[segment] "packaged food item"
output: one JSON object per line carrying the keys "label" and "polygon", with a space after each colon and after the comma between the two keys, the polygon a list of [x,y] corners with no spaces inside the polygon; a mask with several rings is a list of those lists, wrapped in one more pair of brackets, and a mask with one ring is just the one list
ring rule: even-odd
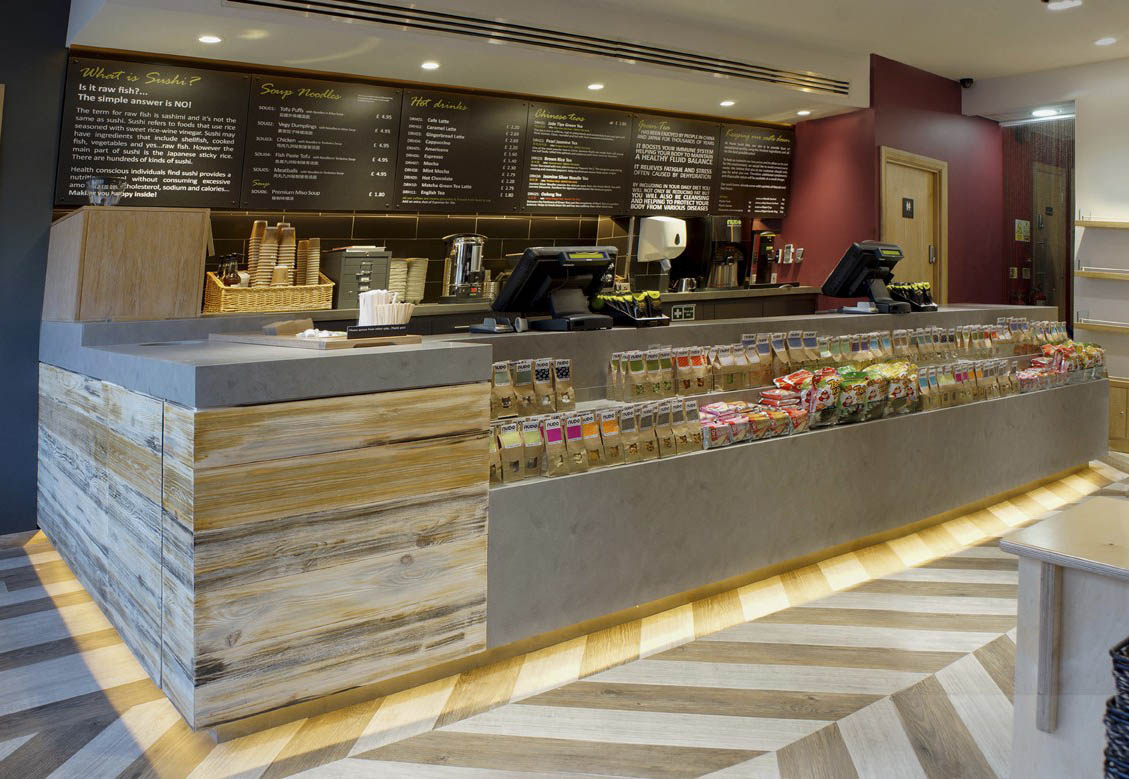
{"label": "packaged food item", "polygon": [[625,400],[631,402],[638,402],[646,399],[649,391],[645,359],[642,351],[632,351],[629,355],[629,366],[630,370],[629,381],[629,391]]}
{"label": "packaged food item", "polygon": [[671,406],[671,425],[675,437],[676,453],[681,454],[693,450],[691,435],[686,419],[684,404],[680,401],[674,401]]}
{"label": "packaged food item", "polygon": [[[785,376],[775,378],[773,381],[777,388],[788,391],[797,392],[807,383],[810,382],[813,376],[812,372],[805,369],[801,369]],[[762,397],[770,393],[764,392]]]}
{"label": "packaged food item", "polygon": [[835,368],[825,368],[818,371],[813,375],[812,384],[808,397],[809,426],[814,429],[838,423],[838,399],[841,380]]}
{"label": "packaged food item", "polygon": [[658,459],[659,455],[658,441],[654,425],[654,412],[651,406],[643,406],[638,411],[638,432],[639,452],[642,460]]}
{"label": "packaged food item", "polygon": [[754,386],[748,384],[749,372],[749,364],[745,348],[738,344],[731,346],[731,353],[733,361],[734,385],[735,389],[743,389],[749,386]]}
{"label": "packaged food item", "polygon": [[548,414],[556,411],[556,398],[553,381],[554,367],[552,359],[545,358],[534,360],[533,383],[535,400],[538,414]]}
{"label": "packaged food item", "polygon": [[599,425],[594,412],[586,412],[581,415],[583,445],[587,455],[587,464],[589,469],[603,467],[606,463]]}
{"label": "packaged food item", "polygon": [[522,436],[518,422],[507,422],[499,426],[499,444],[501,451],[502,466],[503,470],[502,480],[506,483],[519,481],[524,478],[524,449]]}
{"label": "packaged food item", "polygon": [[725,391],[732,391],[740,388],[737,383],[737,369],[733,358],[731,345],[717,346],[716,353],[716,359],[717,369],[715,373],[715,385],[718,390]]}
{"label": "packaged food item", "polygon": [[652,400],[656,400],[663,397],[664,378],[660,358],[660,353],[658,349],[650,349],[645,354],[647,385],[647,399]]}
{"label": "packaged food item", "polygon": [[803,334],[803,347],[806,365],[813,366],[819,361],[820,357],[818,345],[818,337],[816,331],[805,331]]}
{"label": "packaged food item", "polygon": [[619,378],[618,394],[614,398],[622,402],[631,402],[630,376],[631,368],[630,352],[621,352],[620,354],[618,370]]}
{"label": "packaged food item", "polygon": [[556,398],[556,410],[561,411],[567,411],[575,408],[575,396],[573,391],[571,373],[571,359],[556,359],[554,364],[555,370],[554,386]]}
{"label": "packaged food item", "polygon": [[503,467],[500,448],[498,441],[498,425],[491,425],[488,438],[490,470],[489,471],[489,480],[490,484],[497,484],[502,483],[503,475]]}
{"label": "packaged food item", "polygon": [[631,463],[640,461],[642,456],[639,444],[635,410],[633,406],[629,406],[619,411],[620,439],[625,463]]}
{"label": "packaged food item", "polygon": [[769,437],[771,430],[771,419],[766,411],[756,410],[741,416],[743,431],[749,440],[761,440]]}
{"label": "packaged food item", "polygon": [[491,412],[493,418],[500,418],[517,416],[518,401],[508,363],[503,361],[494,363],[492,369]]}
{"label": "packaged food item", "polygon": [[699,450],[703,448],[703,434],[698,404],[696,400],[687,400],[684,406],[687,430],[690,438],[691,446],[691,450]]}
{"label": "packaged food item", "polygon": [[564,431],[561,418],[557,416],[546,418],[542,426],[542,432],[545,445],[545,453],[544,458],[546,475],[551,477],[569,474],[569,460],[564,435]]}
{"label": "packaged food item", "polygon": [[663,348],[660,352],[659,356],[662,385],[662,397],[669,398],[676,396],[675,373],[671,348]]}
{"label": "packaged food item", "polygon": [[759,366],[758,378],[751,386],[764,386],[769,384],[773,376],[776,375],[775,370],[772,345],[769,334],[761,333],[756,336],[756,349]]}
{"label": "packaged food item", "polygon": [[931,366],[927,374],[930,393],[933,409],[943,408],[947,406],[945,395],[941,387],[939,379],[939,372],[936,366]]}
{"label": "packaged food item", "polygon": [[564,421],[569,473],[582,473],[588,471],[588,456],[583,437],[583,425],[581,415],[571,414],[566,416]]}
{"label": "packaged food item", "polygon": [[866,378],[866,388],[863,411],[861,417],[861,421],[880,419],[886,415],[889,386],[889,382],[884,375],[885,371],[883,363],[879,363],[869,366],[864,371]]}
{"label": "packaged food item", "polygon": [[541,475],[543,468],[544,443],[542,437],[540,421],[536,419],[524,419],[521,428],[523,443],[523,477],[527,478]]}
{"label": "packaged food item", "polygon": [[818,354],[817,367],[825,367],[833,362],[832,352],[831,350],[832,338],[828,336],[820,336],[818,339]]}
{"label": "packaged food item", "polygon": [[622,388],[620,372],[620,360],[622,352],[615,352],[610,355],[606,383],[606,394],[608,398],[622,400]]}
{"label": "packaged food item", "polygon": [[764,390],[760,393],[760,403],[765,406],[778,407],[792,406],[799,407],[801,403],[801,393],[797,390],[777,388],[776,389]]}
{"label": "packaged food item", "polygon": [[730,429],[727,423],[723,421],[714,420],[702,422],[703,440],[704,449],[714,449],[729,445],[730,441]]}
{"label": "packaged food item", "polygon": [[533,364],[531,360],[517,360],[510,365],[513,376],[514,388],[518,401],[518,416],[528,416],[538,413],[538,405],[535,398],[533,371]]}
{"label": "packaged food item", "polygon": [[791,431],[796,434],[801,433],[808,432],[809,428],[809,416],[808,411],[798,406],[784,406],[779,409],[787,414],[790,419]]}
{"label": "packaged food item", "polygon": [[928,376],[928,369],[924,368],[920,368],[917,374],[918,398],[918,410],[930,410],[934,407],[933,403],[933,399]]}
{"label": "packaged food item", "polygon": [[867,385],[867,378],[865,374],[851,369],[840,369],[841,382],[839,388],[838,411],[838,420],[840,424],[847,424],[862,421],[864,411]]}
{"label": "packaged food item", "polygon": [[691,353],[691,361],[694,379],[694,394],[701,394],[713,391],[714,387],[711,365],[707,355],[701,347],[694,347]]}
{"label": "packaged food item", "polygon": [[798,330],[788,332],[786,340],[786,346],[790,364],[793,369],[804,365],[806,361],[806,354],[803,344],[803,332]]}
{"label": "packaged food item", "polygon": [[770,340],[773,357],[773,375],[782,375],[787,373],[792,369],[786,344],[787,333],[773,333]]}
{"label": "packaged food item", "polygon": [[791,434],[792,429],[789,415],[781,409],[768,408],[761,412],[768,416],[769,422],[768,437],[777,437]]}
{"label": "packaged food item", "polygon": [[682,348],[674,351],[675,381],[678,395],[690,395],[695,394],[695,387],[696,383],[691,362],[690,348]]}
{"label": "packaged food item", "polygon": [[670,457],[677,453],[676,433],[673,427],[672,411],[670,401],[665,401],[656,407],[655,414],[655,427],[658,443],[660,457]]}
{"label": "packaged food item", "polygon": [[625,461],[620,432],[619,413],[615,410],[607,409],[600,412],[600,432],[606,464],[611,465],[621,464]]}

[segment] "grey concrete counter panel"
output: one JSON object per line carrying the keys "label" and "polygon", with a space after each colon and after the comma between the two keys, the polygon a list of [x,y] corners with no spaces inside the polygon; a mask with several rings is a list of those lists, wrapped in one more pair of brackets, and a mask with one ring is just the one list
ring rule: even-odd
{"label": "grey concrete counter panel", "polygon": [[[201,408],[256,404],[447,385],[490,380],[491,351],[489,346],[435,342],[418,345],[326,351],[199,340],[161,341],[113,345],[83,344],[84,325],[45,322],[42,329],[40,361],[190,407]],[[146,323],[149,334],[163,333],[162,323]],[[94,341],[105,335],[94,328]]]}
{"label": "grey concrete counter panel", "polygon": [[490,490],[488,646],[497,646],[693,589],[944,512],[1089,461],[1107,450],[1107,380],[949,408],[552,479],[539,479]]}
{"label": "grey concrete counter panel", "polygon": [[672,302],[682,303],[704,300],[724,300],[795,295],[820,295],[820,288],[808,286],[784,286],[777,287],[750,289],[703,289],[692,292],[680,293],[663,293],[662,297],[663,303]]}

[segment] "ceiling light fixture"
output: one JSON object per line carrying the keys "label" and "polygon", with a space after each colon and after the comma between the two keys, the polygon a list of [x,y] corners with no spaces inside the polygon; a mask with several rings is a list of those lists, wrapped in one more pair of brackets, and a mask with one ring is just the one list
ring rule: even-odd
{"label": "ceiling light fixture", "polygon": [[222,42],[222,38],[218,36],[205,34],[198,37],[198,41],[205,44],[217,44]]}
{"label": "ceiling light fixture", "polygon": [[1043,0],[1048,10],[1055,11],[1065,10],[1078,7],[1083,4],[1083,0]]}
{"label": "ceiling light fixture", "polygon": [[1112,45],[1117,43],[1118,39],[1114,37],[1104,37],[1094,41],[1094,45],[1103,47]]}
{"label": "ceiling light fixture", "polygon": [[421,68],[425,70],[435,70],[440,67],[440,63],[431,60],[421,63]]}
{"label": "ceiling light fixture", "polygon": [[735,101],[727,99],[720,102],[720,106],[725,107],[730,107],[735,105]]}
{"label": "ceiling light fixture", "polygon": [[1059,115],[1059,110],[1055,108],[1042,108],[1032,111],[1032,116],[1039,118],[1044,118]]}
{"label": "ceiling light fixture", "polygon": [[805,110],[799,110],[796,112],[798,116],[808,116],[812,114],[811,110],[803,109]]}
{"label": "ceiling light fixture", "polygon": [[596,82],[597,83],[591,83],[587,85],[587,89],[594,91],[598,91],[604,89],[605,84]]}

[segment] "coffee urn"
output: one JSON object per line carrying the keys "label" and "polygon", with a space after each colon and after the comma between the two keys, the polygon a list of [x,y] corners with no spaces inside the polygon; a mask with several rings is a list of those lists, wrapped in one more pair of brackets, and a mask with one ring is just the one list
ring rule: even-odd
{"label": "coffee urn", "polygon": [[446,235],[443,240],[447,242],[447,252],[444,264],[443,294],[439,299],[439,303],[455,303],[478,299],[484,296],[483,250],[487,239],[485,235],[470,233]]}

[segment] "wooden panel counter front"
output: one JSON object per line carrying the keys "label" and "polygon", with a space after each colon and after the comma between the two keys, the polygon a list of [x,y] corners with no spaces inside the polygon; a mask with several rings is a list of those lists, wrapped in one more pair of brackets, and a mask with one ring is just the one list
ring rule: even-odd
{"label": "wooden panel counter front", "polygon": [[190,409],[44,364],[40,376],[39,524],[148,671],[193,727],[209,726],[425,668],[481,651],[486,644],[487,446],[489,384],[479,383],[234,408]]}

